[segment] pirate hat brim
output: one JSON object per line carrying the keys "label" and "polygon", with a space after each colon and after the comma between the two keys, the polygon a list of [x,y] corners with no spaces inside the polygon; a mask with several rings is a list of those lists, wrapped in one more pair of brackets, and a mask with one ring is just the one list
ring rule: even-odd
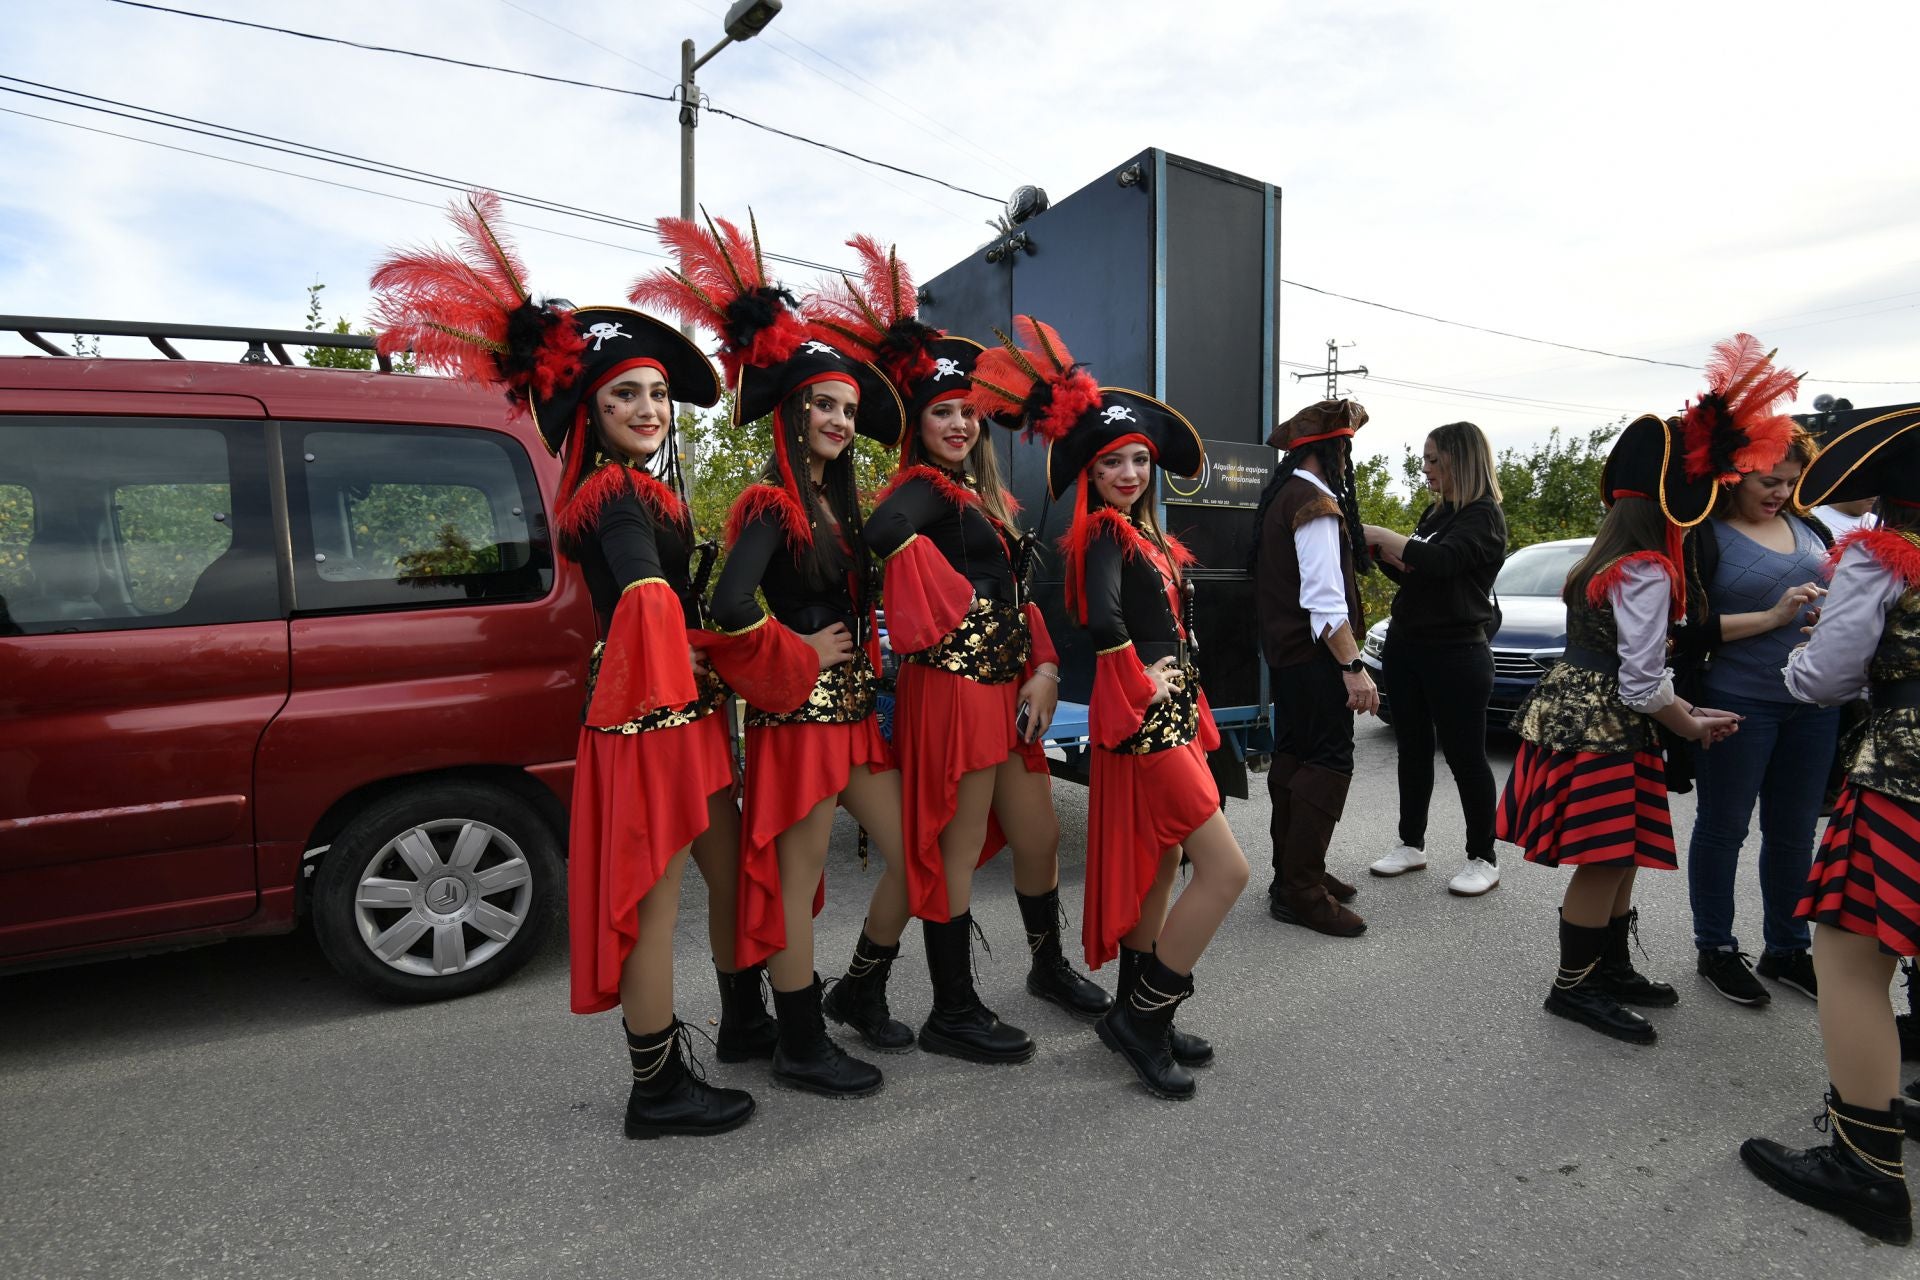
{"label": "pirate hat brim", "polygon": [[[903,388],[908,429],[916,429],[922,412],[935,401],[970,392],[972,386],[971,376],[976,360],[984,348],[979,342],[964,337],[945,335],[928,344],[926,355],[935,362],[936,371],[920,379],[909,388]],[[951,364],[952,370],[942,371],[943,362]]]}
{"label": "pirate hat brim", "polygon": [[1669,523],[1688,529],[1706,518],[1713,506],[1715,485],[1711,477],[1689,482],[1685,477],[1678,423],[1645,413],[1628,425],[1614,444],[1603,466],[1602,482],[1603,500],[1610,508],[1619,497],[1638,497],[1658,501]]}
{"label": "pirate hat brim", "polygon": [[1905,500],[1920,498],[1920,406],[1910,406],[1870,418],[1830,439],[1803,472],[1796,486],[1794,501],[1804,507],[1882,496]]}
{"label": "pirate hat brim", "polygon": [[810,341],[793,357],[774,366],[744,366],[734,402],[734,426],[741,426],[772,414],[794,391],[805,385],[835,376],[852,380],[860,395],[855,420],[856,433],[890,448],[897,446],[904,430],[905,412],[901,397],[889,379],[872,363],[852,357],[824,342]]}
{"label": "pirate hat brim", "polygon": [[1123,388],[1101,387],[1099,410],[1090,410],[1067,435],[1048,444],[1047,471],[1049,491],[1055,499],[1063,495],[1093,461],[1130,436],[1146,440],[1158,467],[1181,477],[1197,476],[1205,461],[1205,450],[1199,434],[1187,418],[1171,406],[1151,396]]}
{"label": "pirate hat brim", "polygon": [[530,409],[545,444],[556,453],[566,446],[586,398],[617,373],[642,361],[651,361],[664,371],[673,401],[709,408],[719,401],[720,383],[713,364],[695,344],[670,325],[629,307],[597,305],[575,309],[571,314],[576,329],[587,341],[580,376],[548,397],[530,396]]}

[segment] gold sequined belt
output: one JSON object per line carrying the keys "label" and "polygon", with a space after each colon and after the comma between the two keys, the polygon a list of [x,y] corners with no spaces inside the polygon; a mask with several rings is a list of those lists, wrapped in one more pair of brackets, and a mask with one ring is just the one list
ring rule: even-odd
{"label": "gold sequined belt", "polygon": [[1004,601],[976,598],[957,627],[933,646],[903,657],[903,661],[952,673],[983,684],[998,685],[1014,681],[1022,675],[1032,648],[1022,611]]}
{"label": "gold sequined belt", "polygon": [[[621,724],[612,726],[589,726],[602,733],[634,734],[691,724],[722,706],[730,692],[719,676],[710,667],[705,674],[696,676],[697,695],[695,700],[682,706],[662,708]],[[592,703],[606,642],[596,642],[591,654],[586,683],[583,717]]]}
{"label": "gold sequined belt", "polygon": [[1199,709],[1199,677],[1192,665],[1179,665],[1172,669],[1182,672],[1185,679],[1170,687],[1168,697],[1161,702],[1147,706],[1141,728],[1111,749],[1118,753],[1144,755],[1185,746],[1197,736]]}
{"label": "gold sequined belt", "polygon": [[746,722],[749,727],[810,723],[857,723],[875,711],[877,679],[865,650],[856,648],[852,660],[822,670],[806,702],[794,711],[776,714],[749,707]]}

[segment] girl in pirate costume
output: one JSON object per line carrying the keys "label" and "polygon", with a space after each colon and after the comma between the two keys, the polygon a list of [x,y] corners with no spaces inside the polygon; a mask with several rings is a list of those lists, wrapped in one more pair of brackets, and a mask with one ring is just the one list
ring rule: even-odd
{"label": "girl in pirate costume", "polygon": [[762,477],[739,496],[728,518],[729,556],[711,603],[720,636],[708,645],[717,669],[748,703],[737,961],[768,964],[780,1024],[772,1077],[787,1086],[835,1096],[867,1096],[882,1088],[881,1071],[842,1052],[825,1033],[820,980],[814,970],[813,919],[824,900],[823,873],[835,807],[845,805],[887,860],[874,889],[856,962],[868,1018],[861,1028],[869,1043],[896,1052],[912,1046],[912,1031],[886,1014],[884,985],[908,917],[900,854],[900,783],[874,712],[879,655],[872,614],[872,576],[862,540],[851,445],[856,432],[893,447],[903,430],[900,401],[879,369],[836,348],[765,273],[758,242],[723,220],[705,226],[662,218],[659,232],[679,264],[636,281],[631,297],[710,328],[721,339],[720,359],[735,390],[734,425],[772,416],[774,454]]}
{"label": "girl in pirate costume", "polygon": [[1881,526],[1847,535],[1837,545],[1829,594],[1808,642],[1789,655],[1785,676],[1789,691],[1801,701],[1834,706],[1866,695],[1871,715],[1847,745],[1847,775],[1796,914],[1814,922],[1813,957],[1819,992],[1819,1015],[1830,1084],[1821,1124],[1831,1128],[1831,1145],[1798,1151],[1759,1137],[1742,1144],[1741,1158],[1757,1176],[1793,1199],[1838,1215],[1873,1236],[1904,1245],[1912,1238],[1911,1200],[1904,1178],[1902,1131],[1920,1141],[1920,1087],[1898,1096],[1900,1046],[1887,993],[1897,957],[1920,955],[1920,410],[1906,409],[1869,420],[1831,440],[1802,474],[1794,501],[1810,505],[1880,495]]}
{"label": "girl in pirate costume", "polygon": [[592,652],[576,766],[569,857],[572,1010],[580,1014],[623,1008],[633,1079],[624,1125],[628,1137],[719,1133],[746,1122],[755,1104],[744,1091],[710,1087],[688,1063],[685,1029],[673,1013],[672,946],[681,877],[690,848],[709,886],[710,927],[723,998],[722,1057],[768,1056],[775,1032],[760,1000],[758,971],[737,971],[732,963],[738,834],[728,733],[717,710],[726,695],[702,653],[697,598],[691,579],[692,531],[683,500],[645,469],[658,455],[672,456],[671,400],[711,406],[720,394],[714,370],[698,349],[667,325],[626,307],[579,307],[531,298],[520,260],[497,233],[499,198],[478,192],[453,207],[462,252],[431,248],[390,256],[374,274],[382,351],[412,350],[423,363],[503,388],[518,409],[531,411],[544,440],[565,459],[556,524],[562,551],[581,566],[605,639]]}
{"label": "girl in pirate costume", "polygon": [[[1118,953],[1122,968],[1116,1002],[1097,1025],[1103,1043],[1123,1056],[1150,1093],[1177,1101],[1191,1098],[1197,1087],[1188,1067],[1212,1060],[1212,1046],[1171,1026],[1177,1009],[1194,991],[1193,967],[1248,880],[1248,866],[1225,821],[1205,754],[1221,742],[1192,660],[1193,641],[1186,624],[1184,571],[1192,557],[1157,524],[1153,483],[1156,465],[1183,477],[1198,474],[1205,457],[1197,432],[1174,408],[1135,391],[1100,387],[1050,328],[1024,315],[1014,320],[1016,343],[982,353],[974,367],[972,401],[985,413],[1010,418],[1051,439],[1047,463],[1048,491],[1057,500],[1073,488],[1073,524],[1064,542],[1066,605],[1088,627],[1098,654],[1089,714],[1093,742],[1083,943],[1088,964],[1096,969]],[[1192,881],[1169,911],[1168,902],[1183,852],[1194,868]]]}
{"label": "girl in pirate costume", "polygon": [[[848,242],[865,265],[860,285],[844,277],[815,301],[816,318],[882,367],[908,404],[899,468],[865,526],[866,543],[885,563],[885,604],[890,643],[905,658],[899,670],[893,743],[901,766],[909,907],[922,921],[935,1002],[918,1038],[923,1049],[982,1062],[1024,1062],[1035,1050],[1026,1032],[1000,1022],[978,997],[971,973],[970,898],[974,869],[1009,842],[1013,845],[1015,887],[1032,957],[1027,989],[1083,1018],[1098,1018],[1112,1003],[1104,991],[1072,970],[1061,947],[1056,822],[1042,741],[1058,698],[1058,661],[1037,606],[1022,601],[1018,572],[1024,542],[1013,520],[1017,507],[1000,482],[993,445],[969,396],[979,344],[920,324],[912,279],[894,253],[866,236]],[[846,980],[828,997],[828,1014],[859,1029],[870,1021],[861,974],[871,943],[863,937]]]}
{"label": "girl in pirate costume", "polygon": [[1717,346],[1707,365],[1712,387],[1677,420],[1642,415],[1617,440],[1602,472],[1603,499],[1609,509],[1590,550],[1570,571],[1563,594],[1569,614],[1566,653],[1522,704],[1514,724],[1522,741],[1496,817],[1496,835],[1523,848],[1528,861],[1574,869],[1560,911],[1560,963],[1544,1005],[1547,1011],[1630,1043],[1653,1043],[1655,1027],[1629,1005],[1664,1007],[1679,1002],[1673,987],[1638,974],[1629,958],[1633,885],[1638,868],[1677,869],[1659,730],[1707,747],[1736,731],[1738,717],[1681,700],[1666,667],[1669,629],[1686,618],[1681,541],[1711,511],[1716,485],[1735,483],[1744,472],[1771,469],[1787,451],[1793,422],[1773,408],[1797,386],[1796,376],[1776,369],[1751,336],[1743,334]]}

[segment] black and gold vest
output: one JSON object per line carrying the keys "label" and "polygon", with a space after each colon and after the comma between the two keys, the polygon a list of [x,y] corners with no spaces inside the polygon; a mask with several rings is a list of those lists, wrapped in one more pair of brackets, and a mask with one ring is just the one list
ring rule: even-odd
{"label": "black and gold vest", "polygon": [[[1875,708],[1847,747],[1848,777],[1854,784],[1920,805],[1920,707]],[[1875,688],[1920,679],[1920,588],[1909,587],[1888,610],[1882,634],[1869,665],[1869,684]]]}
{"label": "black and gold vest", "polygon": [[1650,717],[1627,706],[1620,696],[1617,665],[1618,625],[1610,601],[1594,606],[1583,600],[1568,605],[1568,649],[1600,656],[1595,666],[1605,666],[1608,655],[1614,658],[1612,671],[1562,661],[1554,665],[1524,699],[1513,721],[1517,735],[1545,750],[1590,752],[1608,754],[1637,752],[1657,747],[1656,725]]}

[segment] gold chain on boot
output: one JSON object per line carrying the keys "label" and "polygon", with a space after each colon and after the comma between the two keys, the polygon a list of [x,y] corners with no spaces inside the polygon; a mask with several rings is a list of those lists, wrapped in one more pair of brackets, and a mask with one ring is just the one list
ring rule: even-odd
{"label": "gold chain on boot", "polygon": [[1833,1131],[1854,1155],[1874,1171],[1888,1178],[1904,1179],[1904,1158],[1889,1161],[1867,1154],[1847,1133],[1847,1125],[1858,1125],[1863,1128],[1881,1133],[1899,1135],[1903,1141],[1907,1133],[1904,1127],[1885,1126],[1842,1116],[1829,1101],[1827,1112]]}
{"label": "gold chain on boot", "polygon": [[1563,966],[1558,966],[1554,987],[1561,990],[1570,990],[1582,984],[1600,962],[1597,957],[1585,967],[1576,971]]}
{"label": "gold chain on boot", "polygon": [[882,957],[864,955],[864,948],[857,944],[847,967],[846,978],[856,980],[865,978],[881,963]]}
{"label": "gold chain on boot", "polygon": [[[670,1030],[666,1040],[662,1042],[651,1066],[643,1070],[638,1064],[634,1065],[632,1073],[635,1081],[641,1083],[649,1083],[660,1074],[670,1060],[678,1037]],[[629,1045],[630,1052],[645,1052],[644,1050],[636,1051]]]}
{"label": "gold chain on boot", "polygon": [[[1143,1014],[1149,1014],[1179,1003],[1182,997],[1181,993],[1167,994],[1152,987],[1143,974],[1136,981],[1135,986],[1130,998],[1137,1011]],[[1142,992],[1151,992],[1157,999],[1150,1001],[1142,1000]]]}

